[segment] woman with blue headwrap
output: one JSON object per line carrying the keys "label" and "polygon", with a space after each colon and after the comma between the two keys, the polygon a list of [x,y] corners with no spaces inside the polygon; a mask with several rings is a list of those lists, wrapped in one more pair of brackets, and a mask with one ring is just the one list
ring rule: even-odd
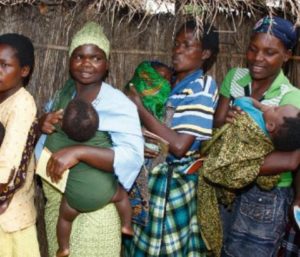
{"label": "woman with blue headwrap", "polygon": [[[269,191],[264,191],[254,185],[241,189],[230,212],[221,206],[221,210],[223,217],[224,238],[222,256],[239,256],[243,257],[252,256],[267,257],[276,256],[282,240],[286,224],[288,208],[292,200],[292,173],[286,171],[294,171],[299,165],[300,156],[299,152],[273,152],[266,156],[261,166],[259,176],[280,174],[280,178],[276,187]],[[291,85],[287,77],[283,74],[282,67],[291,57],[292,50],[297,41],[297,34],[293,25],[290,21],[274,16],[266,16],[255,24],[246,56],[248,68],[234,68],[229,71],[221,85],[220,96],[214,122],[217,128],[227,122],[232,122],[238,109],[231,107],[231,101],[238,97],[249,96],[258,100],[267,105],[280,105],[291,104],[300,108],[300,90]]]}

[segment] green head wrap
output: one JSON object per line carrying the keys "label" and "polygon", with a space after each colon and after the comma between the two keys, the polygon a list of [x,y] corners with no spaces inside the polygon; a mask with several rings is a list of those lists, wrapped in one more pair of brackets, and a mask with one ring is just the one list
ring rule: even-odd
{"label": "green head wrap", "polygon": [[138,65],[136,69],[133,77],[126,86],[127,88],[130,84],[134,86],[141,97],[142,102],[146,109],[150,111],[154,116],[160,120],[162,120],[164,116],[165,112],[165,104],[167,100],[170,93],[171,89],[170,83],[157,72],[152,66],[150,61],[145,61]]}
{"label": "green head wrap", "polygon": [[97,46],[102,50],[105,52],[107,58],[108,58],[110,50],[110,43],[108,39],[104,33],[103,32],[103,28],[98,24],[94,22],[89,22],[84,25],[82,29],[77,32],[73,37],[70,45],[69,52],[69,56],[71,56],[72,52],[78,47],[87,44],[92,44]]}

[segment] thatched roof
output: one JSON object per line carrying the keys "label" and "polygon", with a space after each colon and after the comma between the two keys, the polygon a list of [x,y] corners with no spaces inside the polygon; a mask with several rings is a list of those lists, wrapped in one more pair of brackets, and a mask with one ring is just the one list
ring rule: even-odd
{"label": "thatched roof", "polygon": [[[37,106],[42,106],[64,82],[68,76],[68,65],[67,50],[72,36],[87,21],[95,21],[102,25],[106,34],[111,41],[110,71],[107,81],[118,88],[122,89],[132,75],[136,66],[142,61],[148,59],[161,61],[167,64],[171,64],[171,52],[173,39],[176,31],[186,17],[192,16],[196,18],[199,23],[209,20],[213,23],[220,33],[220,53],[216,64],[210,71],[219,84],[230,67],[245,66],[245,53],[253,25],[261,16],[268,12],[286,15],[291,19],[296,20],[300,15],[295,16],[299,11],[300,0],[271,0],[272,4],[281,3],[279,7],[269,5],[265,0],[176,0],[152,0],[158,3],[171,3],[176,4],[176,14],[154,14],[147,11],[145,2],[150,0],[0,0],[1,24],[0,33],[16,32],[24,34],[32,39],[36,50],[36,58],[35,69],[29,89],[36,97]],[[294,57],[292,77],[296,85],[300,85],[300,74],[299,50]]]}
{"label": "thatched roof", "polygon": [[244,16],[254,16],[259,13],[282,14],[291,18],[294,18],[297,23],[300,24],[300,0],[217,0],[0,0],[0,5],[39,5],[43,11],[49,6],[58,5],[62,5],[70,9],[80,6],[90,6],[97,9],[99,12],[104,13],[107,11],[116,13],[121,12],[130,19],[137,14],[142,15],[145,17],[153,16],[153,12],[149,12],[146,8],[146,3],[150,1],[155,2],[158,7],[165,4],[173,4],[175,7],[175,15],[191,15],[196,18],[199,22],[210,20],[213,21],[218,13],[223,13],[228,16],[243,19]]}

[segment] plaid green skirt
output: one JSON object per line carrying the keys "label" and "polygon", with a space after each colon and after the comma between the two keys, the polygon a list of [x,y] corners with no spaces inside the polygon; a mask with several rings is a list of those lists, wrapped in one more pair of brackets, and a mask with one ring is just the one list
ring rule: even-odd
{"label": "plaid green skirt", "polygon": [[150,173],[148,183],[150,196],[149,209],[149,221],[146,226],[134,225],[134,238],[124,240],[124,253],[126,257],[142,257],[146,256],[151,257],[157,256],[190,257],[201,257],[205,256],[205,245],[201,238],[199,226],[197,221],[196,210],[196,191],[198,174],[184,174],[179,172],[180,166],[171,166],[164,163],[154,168]]}

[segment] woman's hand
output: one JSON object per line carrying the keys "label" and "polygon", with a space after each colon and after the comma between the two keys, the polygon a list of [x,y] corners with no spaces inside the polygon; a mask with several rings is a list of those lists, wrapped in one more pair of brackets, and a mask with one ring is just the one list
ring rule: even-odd
{"label": "woman's hand", "polygon": [[159,154],[160,152],[151,148],[147,147],[147,145],[145,145],[144,150],[144,157],[149,158],[156,158]]}
{"label": "woman's hand", "polygon": [[44,114],[39,120],[39,126],[41,131],[46,134],[50,134],[54,132],[55,130],[55,129],[54,125],[58,123],[62,120],[63,116],[63,110],[61,109],[55,112],[52,112]]}
{"label": "woman's hand", "polygon": [[53,153],[48,162],[47,165],[46,172],[47,170],[47,176],[49,176],[53,182],[57,183],[62,177],[63,173],[68,169],[74,166],[79,163],[79,155],[77,150],[76,152],[76,146],[74,146],[70,147],[64,148],[54,153]]}
{"label": "woman's hand", "polygon": [[126,94],[129,98],[132,101],[136,104],[137,108],[140,108],[138,107],[143,106],[141,99],[133,84],[130,84],[129,88],[126,92]]}
{"label": "woman's hand", "polygon": [[226,119],[226,123],[233,123],[237,116],[244,113],[241,109],[241,108],[236,106],[232,106],[232,108],[231,106],[227,113]]}
{"label": "woman's hand", "polygon": [[144,151],[144,157],[149,158],[153,158],[157,157],[160,153],[160,149],[158,140],[158,136],[143,128],[142,130],[144,138],[145,138]]}

